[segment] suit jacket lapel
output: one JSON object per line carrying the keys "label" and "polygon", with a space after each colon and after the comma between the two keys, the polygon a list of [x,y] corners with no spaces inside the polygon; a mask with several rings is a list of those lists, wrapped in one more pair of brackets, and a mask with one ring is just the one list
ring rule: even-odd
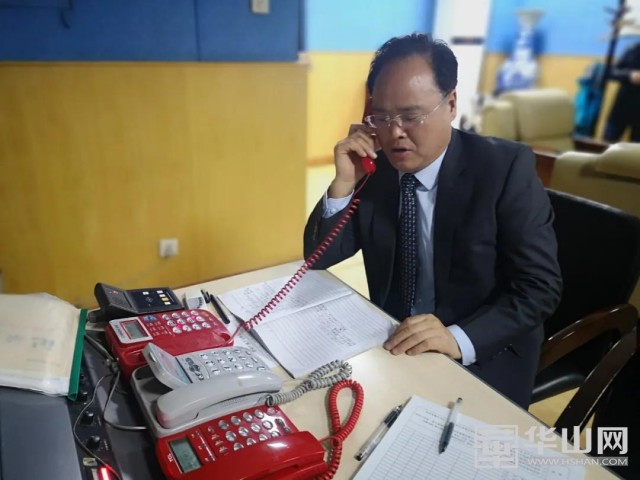
{"label": "suit jacket lapel", "polygon": [[373,199],[372,217],[370,225],[370,238],[375,239],[373,243],[376,247],[376,262],[378,266],[380,290],[377,294],[381,305],[386,301],[388,295],[393,274],[393,268],[396,249],[397,222],[399,207],[399,188],[398,173],[386,160],[383,162],[378,158],[379,170],[370,180],[376,184],[372,191],[376,193]]}
{"label": "suit jacket lapel", "polygon": [[468,178],[464,173],[467,160],[464,156],[461,139],[457,130],[452,129],[452,137],[443,161],[438,178],[438,188],[434,213],[434,273],[436,304],[436,316],[445,296],[445,287],[449,278],[452,258],[454,231],[461,221],[470,199],[471,188],[468,182]]}

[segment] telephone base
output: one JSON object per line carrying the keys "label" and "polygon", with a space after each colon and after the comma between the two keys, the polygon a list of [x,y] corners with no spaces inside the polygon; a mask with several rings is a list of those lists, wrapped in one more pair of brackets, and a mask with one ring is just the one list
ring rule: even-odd
{"label": "telephone base", "polygon": [[158,439],[181,432],[209,420],[246,408],[250,408],[254,406],[264,405],[264,393],[259,393],[225,401],[216,404],[214,409],[205,409],[200,412],[197,417],[181,425],[171,428],[166,428],[160,424],[156,418],[155,407],[159,397],[171,391],[171,389],[162,384],[154,375],[148,365],[136,369],[131,376],[131,385],[152,435]]}

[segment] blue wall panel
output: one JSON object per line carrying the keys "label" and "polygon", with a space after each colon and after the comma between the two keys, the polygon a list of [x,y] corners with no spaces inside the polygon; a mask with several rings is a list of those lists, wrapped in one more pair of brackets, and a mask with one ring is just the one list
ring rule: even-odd
{"label": "blue wall panel", "polygon": [[61,10],[53,8],[0,8],[0,60],[101,60],[105,61],[132,60],[183,61],[218,60],[292,61],[297,59],[299,11],[299,0],[271,0],[271,13],[267,15],[256,15],[250,12],[250,0],[75,0],[73,10],[65,14],[70,28],[66,28],[61,19]]}
{"label": "blue wall panel", "polygon": [[305,9],[306,49],[312,51],[374,51],[385,41],[394,36],[409,34],[415,31],[423,32],[432,30],[434,0],[306,0]]}

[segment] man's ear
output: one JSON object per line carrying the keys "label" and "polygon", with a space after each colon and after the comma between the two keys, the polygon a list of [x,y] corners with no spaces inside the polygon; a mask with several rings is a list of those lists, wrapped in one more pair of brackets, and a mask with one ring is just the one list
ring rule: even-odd
{"label": "man's ear", "polygon": [[451,116],[451,120],[455,119],[455,118],[457,114],[457,91],[454,89],[449,95],[449,97],[447,101],[447,105]]}

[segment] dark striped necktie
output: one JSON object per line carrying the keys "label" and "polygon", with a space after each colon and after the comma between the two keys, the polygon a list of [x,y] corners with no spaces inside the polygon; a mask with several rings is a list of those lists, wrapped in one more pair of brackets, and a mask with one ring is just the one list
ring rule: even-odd
{"label": "dark striped necktie", "polygon": [[417,237],[416,214],[417,203],[416,194],[416,190],[420,183],[413,174],[404,174],[401,180],[401,193],[400,236],[400,290],[402,305],[402,320],[411,315],[411,310],[415,301],[416,291],[416,282],[418,265],[417,252]]}

